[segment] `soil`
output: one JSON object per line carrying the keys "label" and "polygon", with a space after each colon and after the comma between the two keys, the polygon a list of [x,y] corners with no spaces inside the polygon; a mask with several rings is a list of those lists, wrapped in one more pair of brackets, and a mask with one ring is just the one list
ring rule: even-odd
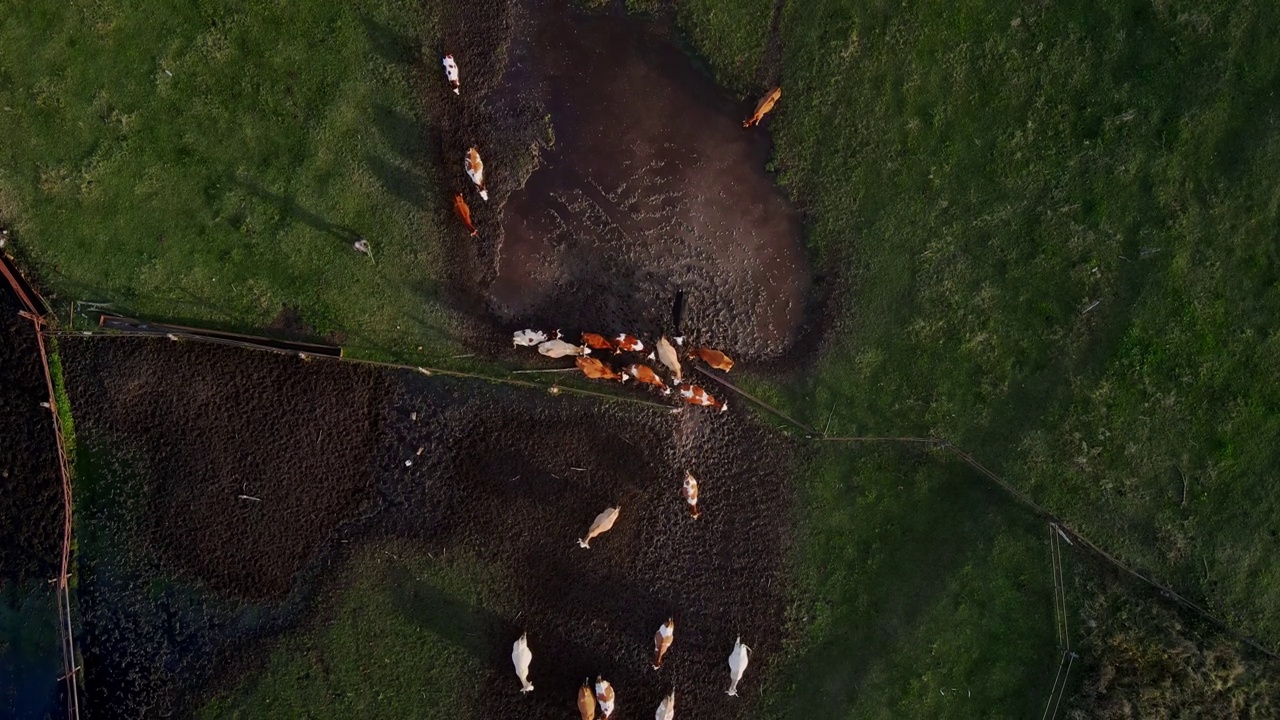
{"label": "soil", "polygon": [[[486,718],[571,717],[576,689],[584,677],[602,674],[614,683],[624,712],[651,711],[674,683],[683,711],[695,716],[744,717],[782,642],[792,446],[746,413],[654,410],[352,365],[193,342],[67,338],[62,348],[80,437],[104,465],[142,467],[141,479],[98,491],[116,496],[97,505],[130,505],[138,532],[118,531],[116,520],[87,516],[81,574],[86,682],[94,710],[106,716],[190,711],[210,687],[239,681],[217,675],[236,656],[265,657],[279,633],[302,622],[325,594],[345,552],[361,543],[399,539],[442,557],[461,550],[492,565],[519,613],[492,621],[486,674],[468,689]],[[726,700],[727,654],[738,634],[756,651],[741,701]],[[510,668],[510,643],[526,630],[535,649],[534,694],[521,695]],[[661,673],[649,669],[652,634],[669,615],[677,620],[677,640]],[[623,514],[612,531],[581,550],[576,542],[599,510],[620,502]],[[678,491],[686,468],[702,479],[702,518],[691,520]],[[126,477],[112,469],[99,476]]]}
{"label": "soil", "polygon": [[375,418],[384,380],[363,366],[300,360],[295,356],[238,350],[220,345],[138,339],[71,339],[62,347],[68,390],[78,424],[97,445],[120,443],[120,449],[141,452],[143,465],[154,480],[147,494],[154,543],[174,568],[198,578],[226,596],[254,600],[281,598],[291,590],[295,577],[323,539],[371,498],[373,483],[368,469],[376,447]]}
{"label": "soil", "polygon": [[[699,341],[747,359],[777,358],[788,351],[801,331],[810,302],[811,278],[797,216],[765,170],[772,147],[765,129],[740,127],[756,100],[734,98],[701,72],[661,25],[623,16],[578,11],[562,0],[532,0],[526,4],[496,2],[445,18],[446,33],[483,80],[451,103],[443,84],[428,76],[428,89],[441,131],[443,185],[451,191],[472,192],[458,166],[463,150],[476,143],[486,159],[492,202],[470,202],[481,227],[481,241],[456,246],[462,267],[457,285],[489,289],[482,297],[470,290],[471,302],[486,301],[490,316],[503,327],[575,328],[610,334],[624,332],[649,337],[674,331],[670,324],[671,303],[679,289],[688,295],[687,331]],[[552,141],[543,141],[549,121]]]}
{"label": "soil", "polygon": [[57,461],[57,449],[50,410],[40,404],[48,402],[48,392],[39,357],[35,329],[30,321],[18,315],[19,306],[6,286],[0,289],[0,456],[0,585],[10,583],[21,585],[34,581],[44,582],[58,576],[63,516],[60,479]]}

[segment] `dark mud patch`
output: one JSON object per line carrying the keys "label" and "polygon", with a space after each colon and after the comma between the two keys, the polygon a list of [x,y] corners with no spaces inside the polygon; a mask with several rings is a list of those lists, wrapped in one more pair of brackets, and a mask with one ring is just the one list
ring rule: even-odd
{"label": "dark mud patch", "polygon": [[744,107],[700,71],[676,44],[639,20],[573,11],[559,2],[539,3],[533,37],[532,87],[543,93],[556,140],[524,187],[511,195],[503,214],[503,239],[490,303],[502,321],[654,334],[669,330],[669,305],[678,287],[689,293],[689,329],[703,341],[755,359],[782,354],[802,325],[810,281],[797,216],[765,171],[771,147],[764,131],[741,128]]}
{"label": "dark mud patch", "polygon": [[292,589],[294,577],[334,528],[368,501],[374,485],[369,468],[376,444],[375,417],[383,392],[378,374],[362,366],[301,360],[293,356],[243,351],[213,344],[137,339],[74,339],[64,343],[63,353],[70,398],[86,442],[106,453],[137,462],[154,481],[147,489],[147,516],[152,519],[153,542],[174,569],[231,597],[259,600],[282,597]]}
{"label": "dark mud patch", "polygon": [[48,402],[48,393],[40,361],[35,331],[31,321],[18,315],[18,306],[9,299],[7,288],[0,292],[0,465],[0,585],[7,583],[21,584],[37,580],[43,582],[58,576],[63,516],[61,490],[57,461],[57,449],[50,410],[40,404]]}
{"label": "dark mud patch", "polygon": [[[508,602],[504,608],[463,612],[483,619],[484,649],[471,648],[486,669],[463,692],[486,718],[572,717],[576,687],[584,677],[604,674],[618,687],[620,714],[650,713],[673,684],[689,716],[746,717],[783,640],[792,443],[747,415],[686,411],[681,414],[392,371],[191,342],[68,338],[63,352],[81,436],[99,464],[95,489],[86,495],[80,573],[86,684],[95,711],[105,716],[186,715],[210,695],[262,667],[282,632],[310,622],[336,591],[349,553],[370,543],[422,548],[437,559],[462,554],[488,565]],[[725,697],[727,654],[738,634],[757,651],[740,700]],[[510,642],[526,630],[535,644],[534,693],[522,696],[510,668]],[[652,634],[668,615],[677,618],[677,640],[661,673],[649,669]],[[624,511],[614,530],[583,551],[575,543],[597,512],[616,502]],[[694,522],[678,493],[686,468],[702,478],[703,517]],[[405,613],[428,613],[436,598],[406,591]]]}
{"label": "dark mud patch", "polygon": [[[502,569],[519,618],[502,618],[508,633],[485,659],[490,677],[478,679],[477,701],[488,718],[572,717],[576,689],[584,678],[602,674],[613,682],[628,716],[650,715],[673,683],[679,689],[681,710],[695,717],[743,717],[752,704],[726,700],[726,658],[738,634],[756,649],[758,665],[746,692],[749,697],[781,649],[785,577],[783,565],[791,500],[788,478],[794,448],[753,419],[737,415],[648,411],[576,398],[548,399],[537,394],[458,385],[449,398],[438,395],[439,382],[406,375],[388,421],[389,435],[399,439],[384,462],[389,471],[424,448],[422,461],[393,480],[385,496],[398,508],[386,526],[441,553],[462,548]],[[510,642],[527,630],[535,649],[535,692],[522,696],[510,670]],[[677,620],[677,641],[661,673],[650,669],[652,634],[669,615]],[[618,504],[623,512],[613,530],[584,551],[575,543],[599,511]],[[686,468],[702,478],[703,517],[692,521],[678,492]]]}
{"label": "dark mud patch", "polygon": [[63,684],[58,680],[62,672],[54,585],[50,584],[60,573],[60,553],[64,518],[53,419],[47,406],[48,394],[34,327],[28,319],[18,316],[19,304],[4,281],[0,279],[0,717],[56,717],[63,713],[66,699]]}

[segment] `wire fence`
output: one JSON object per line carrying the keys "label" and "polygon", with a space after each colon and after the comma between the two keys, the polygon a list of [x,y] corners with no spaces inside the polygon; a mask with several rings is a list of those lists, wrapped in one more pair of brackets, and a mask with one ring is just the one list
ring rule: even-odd
{"label": "wire fence", "polygon": [[45,341],[44,301],[22,277],[4,254],[0,252],[0,271],[23,308],[18,314],[31,322],[36,341],[47,392],[47,405],[51,414],[62,492],[63,521],[59,571],[55,592],[61,659],[64,673],[59,679],[65,686],[68,719],[79,720],[80,708],[78,673],[79,669],[72,614],[73,610],[70,591],[72,534],[73,530],[73,501],[70,470],[56,392]]}
{"label": "wire fence", "polygon": [[[984,465],[969,452],[940,437],[887,436],[829,436],[825,430],[821,433],[727,380],[702,368],[694,367],[702,375],[801,431],[805,440],[823,443],[896,444],[946,452],[1000,488],[1017,502],[1047,522],[1051,536],[1051,568],[1054,584],[1055,624],[1062,654],[1043,718],[1056,718],[1066,691],[1071,669],[1078,656],[1070,646],[1061,542],[1085,550],[1201,616],[1233,637],[1272,659],[1280,660],[1280,654],[1264,646],[1196,603],[1145,573],[1121,561],[1072,528],[1063,520],[1035,501],[999,474]],[[435,367],[384,362],[346,357],[313,356],[277,347],[270,343],[181,332],[166,334],[173,340],[182,339],[297,355],[310,359],[344,362],[415,372],[425,375],[477,380],[500,385],[545,391],[553,395],[571,395],[625,403],[673,412],[681,408],[649,400],[554,383],[549,385],[516,378]],[[65,592],[67,573],[67,552],[70,546],[70,486],[61,436],[55,411],[55,428],[59,435],[59,452],[64,480],[64,498],[67,506],[61,598],[65,598],[64,654],[68,677],[73,677],[75,651],[70,632],[70,598]],[[103,338],[136,336],[156,338],[157,332],[136,332],[118,329],[107,331],[67,331],[50,328],[37,320],[37,335]],[[511,375],[572,371],[576,368],[554,368],[543,370],[515,370]],[[75,718],[79,716],[73,679],[69,684],[69,694],[75,702]],[[54,391],[50,380],[51,407]]]}

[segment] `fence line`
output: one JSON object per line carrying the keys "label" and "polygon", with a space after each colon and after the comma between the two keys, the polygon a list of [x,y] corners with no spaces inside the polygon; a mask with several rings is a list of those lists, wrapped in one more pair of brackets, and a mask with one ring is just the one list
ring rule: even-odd
{"label": "fence line", "polygon": [[59,573],[55,594],[63,674],[60,679],[66,686],[68,719],[78,720],[80,713],[78,690],[78,671],[69,583],[71,567],[70,558],[72,537],[73,503],[69,467],[58,404],[43,333],[45,322],[39,305],[45,304],[33,290],[24,289],[25,282],[4,256],[0,253],[0,271],[25,309],[17,313],[31,322],[35,336],[48,397],[47,404],[51,414],[62,490],[63,526]]}
{"label": "fence line", "polygon": [[[946,451],[998,486],[1019,503],[1050,523],[1054,532],[1073,546],[1078,543],[1101,559],[1157,590],[1167,597],[1200,615],[1232,636],[1272,659],[1280,660],[1280,654],[1267,648],[1171,588],[1118,559],[1095,544],[967,452],[946,438],[898,436],[849,436],[831,437],[817,431],[729,382],[699,367],[694,367],[698,372],[803,431],[805,440],[854,443],[888,443],[925,446]],[[558,385],[547,386],[521,380],[445,369],[342,357],[325,357],[324,359],[419,372],[428,376],[434,375],[481,380],[498,384],[544,390],[552,394],[566,393],[615,401],[620,401],[672,411],[679,410],[668,405],[646,400]],[[199,335],[181,335],[186,339],[294,354],[307,355],[254,344]],[[155,338],[155,333],[134,333],[116,330],[108,333],[44,330],[51,335],[67,334],[83,337],[113,337],[134,335]],[[1066,631],[1065,591],[1062,592],[1064,656],[1068,678],[1076,654],[1070,651]],[[1053,715],[1057,715],[1066,686],[1065,676]],[[1062,581],[1060,563],[1054,573],[1056,584]],[[1055,589],[1055,604],[1060,593]],[[1059,687],[1055,678],[1055,691]]]}

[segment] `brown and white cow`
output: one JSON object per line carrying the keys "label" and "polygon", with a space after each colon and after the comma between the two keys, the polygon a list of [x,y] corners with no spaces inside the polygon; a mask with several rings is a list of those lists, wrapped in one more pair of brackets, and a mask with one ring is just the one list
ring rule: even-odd
{"label": "brown and white cow", "polygon": [[616,338],[612,338],[615,349],[615,354],[625,352],[642,352],[645,348],[643,342],[634,336],[626,334],[619,334]]}
{"label": "brown and white cow", "polygon": [[470,209],[461,193],[456,193],[453,204],[455,212],[462,222],[471,236],[475,236],[479,233],[472,221]]}
{"label": "brown and white cow", "polygon": [[661,668],[664,656],[669,649],[674,639],[674,622],[671,617],[664,624],[660,626],[654,637],[654,660],[652,666],[655,671]]}
{"label": "brown and white cow", "polygon": [[722,412],[726,411],[728,407],[727,402],[723,402],[717,401],[715,397],[699,386],[686,384],[680,386],[679,390],[681,397],[685,399],[689,404],[708,407],[717,408]]}
{"label": "brown and white cow", "polygon": [[484,165],[479,153],[475,147],[470,147],[464,158],[464,168],[468,176],[477,187],[481,198],[486,201],[489,199],[484,178]]}
{"label": "brown and white cow", "polygon": [[595,693],[596,699],[600,706],[602,717],[607,720],[613,714],[615,706],[615,693],[610,683],[598,675],[595,685]]}
{"label": "brown and white cow", "polygon": [[781,87],[775,87],[760,101],[752,117],[743,122],[743,127],[746,128],[759,124],[763,117],[772,110],[779,99],[781,95]]}
{"label": "brown and white cow", "polygon": [[691,514],[692,518],[696,519],[701,515],[698,506],[699,488],[699,484],[696,478],[690,473],[686,472],[681,491],[682,496],[690,507]]}
{"label": "brown and white cow", "polygon": [[577,357],[575,363],[587,378],[593,379],[616,380],[624,383],[627,379],[627,374],[617,372],[597,359],[588,357]]}
{"label": "brown and white cow", "polygon": [[699,347],[692,350],[689,356],[691,358],[696,357],[706,363],[713,368],[728,372],[733,368],[734,361],[721,351],[708,348]]}
{"label": "brown and white cow", "polygon": [[460,95],[459,67],[451,54],[446,54],[443,58],[442,62],[446,75],[447,80],[456,94]]}
{"label": "brown and white cow", "polygon": [[671,391],[657,374],[657,373],[647,366],[639,364],[633,364],[624,368],[624,372],[637,380],[638,382],[654,386],[660,389],[664,395],[669,395]]}

